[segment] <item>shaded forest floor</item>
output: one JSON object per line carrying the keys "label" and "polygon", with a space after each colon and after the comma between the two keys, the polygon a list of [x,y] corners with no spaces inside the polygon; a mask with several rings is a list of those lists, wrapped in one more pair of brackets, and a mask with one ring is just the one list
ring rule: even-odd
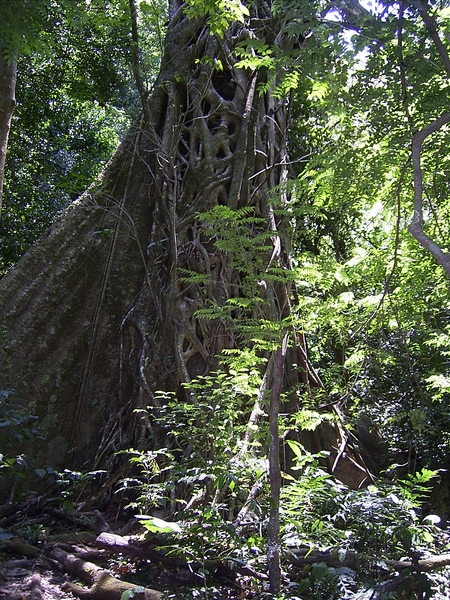
{"label": "shaded forest floor", "polygon": [[26,560],[10,560],[1,563],[0,568],[0,598],[11,600],[73,600],[74,596],[70,593],[64,592],[62,586],[65,581],[65,576],[57,576],[51,571],[46,570],[38,565],[28,565]]}
{"label": "shaded forest floor", "polygon": [[[219,561],[209,561],[209,565],[162,552],[160,540],[144,537],[142,528],[134,517],[125,523],[108,523],[99,511],[82,512],[64,511],[46,503],[42,505],[0,505],[0,600],[73,600],[80,597],[89,600],[127,600],[131,598],[146,600],[186,599],[234,600],[243,599],[261,600],[269,597],[267,577],[263,573],[244,565],[232,565]],[[430,591],[426,593],[416,585],[422,574],[419,568],[406,591],[399,592],[398,585],[411,578],[411,571],[386,574],[380,571],[378,590],[371,586],[355,588],[350,585],[348,589],[322,590],[319,596],[312,588],[300,593],[295,591],[298,582],[310,576],[312,561],[302,563],[303,555],[297,554],[298,565],[294,568],[288,560],[284,566],[284,586],[293,592],[279,597],[297,600],[316,598],[327,600],[375,600],[399,598],[403,600],[432,598],[443,600],[450,598],[450,565],[432,572]],[[450,541],[450,532],[442,530],[442,536]],[[331,565],[330,555],[325,560]]]}
{"label": "shaded forest floor", "polygon": [[[139,542],[144,531],[135,518],[127,522],[108,524],[99,510],[85,513],[63,511],[48,505],[30,508],[23,505],[3,505],[0,511],[0,553],[0,600],[73,600],[78,597],[90,600],[120,600],[126,598],[144,598],[148,600],[159,600],[164,593],[164,598],[186,598],[205,597],[221,599],[255,597],[256,589],[250,589],[249,575],[238,578],[237,574],[220,563],[210,566],[212,575],[207,580],[201,565],[163,554],[150,542]],[[145,588],[145,596],[139,596]],[[129,589],[129,595],[123,595]]]}

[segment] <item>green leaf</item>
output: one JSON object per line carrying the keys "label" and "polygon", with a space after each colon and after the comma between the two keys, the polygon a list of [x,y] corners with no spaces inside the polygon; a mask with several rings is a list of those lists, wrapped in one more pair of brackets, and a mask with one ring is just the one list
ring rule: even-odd
{"label": "green leaf", "polygon": [[304,450],[303,446],[297,442],[293,440],[292,440],[287,439],[286,442],[293,452],[294,454],[297,458],[301,458],[303,456]]}
{"label": "green leaf", "polygon": [[311,574],[312,578],[316,581],[321,581],[328,571],[328,567],[325,563],[322,562],[318,563],[314,563],[311,568]]}
{"label": "green leaf", "polygon": [[312,101],[316,100],[321,101],[325,99],[329,93],[328,88],[328,83],[321,81],[315,81],[312,86],[312,88],[309,94],[308,99]]}
{"label": "green leaf", "polygon": [[179,524],[175,522],[168,522],[156,517],[145,515],[136,515],[136,517],[143,526],[149,531],[153,533],[170,533],[168,532],[177,533],[181,533],[182,530]]}
{"label": "green leaf", "polygon": [[431,470],[426,468],[422,468],[420,472],[419,470],[414,476],[415,481],[418,483],[427,483],[431,481],[433,479],[438,477],[439,475],[439,470]]}

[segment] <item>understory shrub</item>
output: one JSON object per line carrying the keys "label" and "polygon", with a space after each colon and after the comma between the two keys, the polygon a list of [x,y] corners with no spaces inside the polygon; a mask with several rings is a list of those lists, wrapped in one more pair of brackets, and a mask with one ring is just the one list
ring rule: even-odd
{"label": "understory shrub", "polygon": [[[160,393],[159,406],[151,415],[167,433],[168,447],[149,451],[128,450],[130,460],[137,469],[137,474],[122,481],[120,489],[134,492],[136,498],[130,504],[145,528],[165,551],[206,565],[210,561],[219,560],[247,564],[260,573],[266,570],[267,525],[270,506],[267,470],[263,448],[267,447],[267,430],[261,426],[255,427],[253,442],[244,453],[242,442],[246,429],[245,424],[254,399],[251,392],[236,384],[236,375],[220,373],[194,382],[195,401],[183,403],[170,394]],[[383,582],[384,577],[393,578],[392,570],[384,560],[411,560],[447,551],[450,546],[447,534],[437,527],[438,517],[424,514],[422,508],[438,471],[425,470],[401,478],[394,467],[375,483],[359,490],[349,489],[320,467],[323,453],[311,454],[296,442],[289,441],[297,461],[292,475],[284,475],[280,507],[281,543],[286,575],[283,598],[319,598],[323,599],[390,598]],[[310,551],[337,551],[342,560],[342,567],[331,567],[320,561],[302,572],[290,564],[290,557],[299,549]],[[425,598],[429,597],[439,576],[425,574],[413,570],[403,584],[415,586]],[[370,566],[362,562],[360,568],[350,568],[344,564],[347,551],[374,558]],[[263,592],[264,584],[255,580],[252,585]],[[205,566],[205,586],[211,585]]]}

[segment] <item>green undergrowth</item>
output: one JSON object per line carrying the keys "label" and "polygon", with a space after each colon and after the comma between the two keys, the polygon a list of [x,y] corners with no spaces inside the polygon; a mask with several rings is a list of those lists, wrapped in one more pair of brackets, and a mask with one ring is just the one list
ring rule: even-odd
{"label": "green undergrowth", "polygon": [[[239,373],[228,375],[220,374],[194,382],[191,391],[196,395],[193,403],[180,403],[170,394],[160,394],[160,408],[150,414],[167,433],[168,447],[150,451],[127,450],[127,454],[136,474],[121,481],[118,493],[134,498],[129,505],[140,521],[148,537],[164,552],[203,566],[204,589],[185,591],[184,598],[221,598],[220,591],[215,590],[211,577],[219,563],[249,567],[253,573],[265,573],[267,568],[267,530],[270,502],[266,448],[267,432],[263,425],[256,426],[251,444],[243,452],[244,426],[254,388],[238,385]],[[427,514],[424,508],[439,472],[424,468],[413,474],[404,474],[395,466],[381,475],[373,484],[358,490],[349,489],[322,468],[323,454],[311,454],[299,443],[289,442],[295,458],[290,474],[284,474],[279,514],[284,586],[281,598],[356,598],[394,598],[403,589],[407,598],[430,598],[437,593],[442,575],[424,573],[417,567],[417,559],[449,552],[449,538],[437,515]],[[403,574],[394,596],[387,585],[398,575],[386,560],[409,561],[416,566]],[[242,574],[243,587],[255,594],[267,594],[265,580]],[[305,567],[297,567],[294,559],[300,550],[305,554],[321,552],[324,559]],[[326,565],[326,555],[335,551],[343,564],[339,567]],[[347,560],[351,553],[357,553],[357,563],[350,566]]]}
{"label": "green undergrowth", "polygon": [[[386,581],[395,576],[395,570],[389,567],[385,560],[408,560],[414,563],[417,559],[449,552],[450,539],[446,531],[439,527],[439,517],[432,515],[423,516],[422,505],[428,493],[430,481],[436,474],[427,470],[395,482],[385,478],[361,490],[350,490],[320,468],[319,457],[305,453],[298,478],[283,486],[280,512],[284,583],[281,598],[394,598],[401,597],[386,591]],[[246,519],[238,524],[229,517],[243,504],[241,499],[250,494],[252,480],[245,468],[229,465],[237,485],[218,502],[213,498],[227,486],[227,481],[219,477],[214,479],[215,468],[212,463],[208,471],[193,467],[180,484],[188,483],[197,494],[198,502],[179,501],[178,508],[164,518],[152,516],[151,498],[155,498],[155,489],[159,490],[157,497],[160,504],[165,490],[172,491],[164,482],[156,483],[156,474],[140,486],[141,498],[133,507],[149,513],[141,516],[141,522],[150,540],[158,539],[159,548],[165,552],[204,565],[205,586],[201,597],[223,597],[214,593],[211,577],[219,561],[232,566],[238,564],[250,567],[256,573],[265,573],[269,500],[265,473],[260,474],[261,492],[257,499],[253,500]],[[411,568],[403,585],[407,598],[430,598],[436,593],[443,575],[426,573]],[[307,567],[295,567],[291,560],[300,549],[307,553],[320,550],[325,558]],[[245,583],[256,593],[265,593],[265,583],[257,578],[244,577]],[[325,565],[326,555],[335,550],[343,563],[341,567]],[[360,566],[347,567],[346,556],[354,551],[362,557]],[[148,456],[134,452],[134,462],[145,464]],[[198,590],[189,590],[183,598],[198,598]],[[204,490],[212,479],[214,483],[207,498]],[[364,560],[365,555],[371,557],[372,563],[368,566]],[[143,505],[145,495],[150,504]],[[224,466],[217,471],[226,471]]]}
{"label": "green undergrowth", "polygon": [[[117,498],[129,498],[128,510],[133,512],[142,527],[142,537],[168,556],[182,558],[195,567],[201,579],[198,586],[177,591],[176,598],[223,598],[238,591],[218,583],[214,576],[222,564],[239,572],[235,585],[242,586],[241,597],[267,597],[267,581],[259,575],[267,573],[267,530],[270,502],[266,448],[267,432],[262,423],[255,425],[251,442],[243,447],[247,430],[246,419],[258,382],[243,384],[243,372],[221,373],[194,382],[195,402],[182,404],[170,394],[160,393],[160,409],[151,415],[166,432],[167,447],[154,450],[130,449],[118,455],[130,461],[133,475],[122,479],[116,490]],[[279,514],[282,558],[283,586],[280,598],[292,599],[445,598],[446,569],[426,574],[418,568],[418,559],[450,552],[450,538],[438,516],[426,513],[430,491],[440,473],[424,468],[413,474],[404,474],[395,466],[385,472],[372,485],[352,491],[323,469],[323,454],[310,454],[300,443],[290,441],[294,462],[289,475],[284,473]],[[80,492],[91,482],[99,481],[105,472],[79,473],[67,471],[62,473],[53,472],[57,487],[51,501],[70,514],[75,512]],[[33,435],[33,422],[14,405],[12,394],[2,393],[2,425],[12,451],[17,437]],[[387,586],[399,576],[388,560],[409,561],[416,566],[402,573],[403,580],[393,593]],[[2,470],[12,471],[23,462],[11,452],[2,457]],[[20,524],[20,533],[34,542],[46,532],[28,527],[25,519]],[[318,557],[312,565],[298,566],[295,559],[300,553]],[[342,565],[326,566],[327,555],[335,552]],[[353,552],[359,557],[356,564],[347,562]]]}

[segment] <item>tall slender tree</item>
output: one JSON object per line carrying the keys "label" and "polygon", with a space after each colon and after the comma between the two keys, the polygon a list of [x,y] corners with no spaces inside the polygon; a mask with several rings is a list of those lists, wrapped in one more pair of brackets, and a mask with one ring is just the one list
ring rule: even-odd
{"label": "tall slender tree", "polygon": [[[63,0],[57,3],[44,0],[9,0],[0,5],[0,17],[2,25],[0,32],[0,210],[2,205],[2,195],[6,153],[12,116],[15,105],[16,79],[21,76],[20,65],[26,56],[31,62],[36,55],[45,63],[53,61],[56,78],[52,82],[57,89],[61,81],[61,66],[62,56],[67,59],[65,80],[64,85],[71,95],[81,99],[90,93],[101,104],[109,100],[115,87],[123,76],[118,65],[112,66],[117,57],[118,45],[124,55],[123,33],[126,29],[123,19],[125,0],[117,0],[105,7],[104,3]],[[106,49],[99,48],[100,30],[109,39],[103,44]],[[73,36],[69,42],[70,32]]]}
{"label": "tall slender tree", "polygon": [[[2,20],[2,27],[0,33],[0,213],[1,211],[4,176],[7,146],[13,111],[16,103],[15,93],[17,74],[18,54],[23,51],[29,52],[39,40],[38,32],[44,30],[47,19],[47,13],[45,5],[41,0],[30,0],[26,2],[20,2],[12,0],[0,8],[0,16]],[[62,3],[66,5],[66,0]]]}
{"label": "tall slender tree", "polygon": [[17,57],[16,52],[8,53],[6,48],[0,46],[0,213],[1,213],[5,166],[7,146],[13,111],[15,106],[15,92],[17,72]]}

